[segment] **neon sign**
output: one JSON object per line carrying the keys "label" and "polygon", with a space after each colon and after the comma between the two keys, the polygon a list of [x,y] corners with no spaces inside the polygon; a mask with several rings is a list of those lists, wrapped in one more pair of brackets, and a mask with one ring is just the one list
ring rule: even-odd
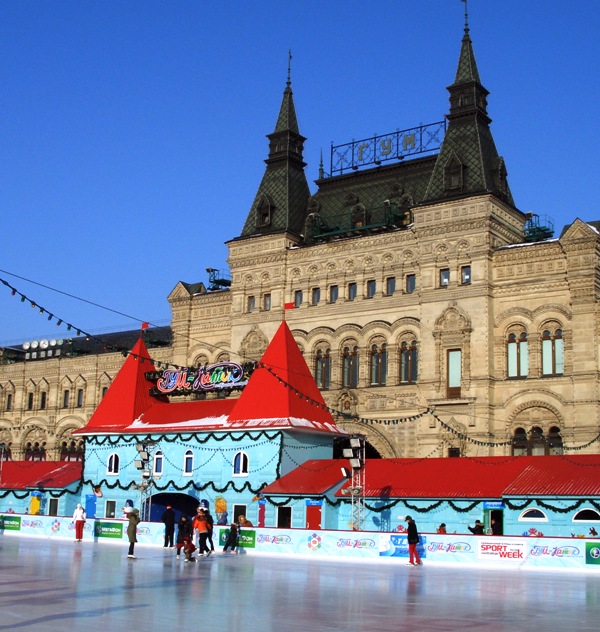
{"label": "neon sign", "polygon": [[243,366],[232,362],[221,362],[216,364],[204,366],[197,369],[167,369],[157,375],[156,387],[160,393],[181,394],[200,391],[208,391],[222,389],[239,388],[245,386],[254,368],[253,364]]}

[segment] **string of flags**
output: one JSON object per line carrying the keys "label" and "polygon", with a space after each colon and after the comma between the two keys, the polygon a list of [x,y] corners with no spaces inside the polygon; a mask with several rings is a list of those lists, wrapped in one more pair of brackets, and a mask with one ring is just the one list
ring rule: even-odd
{"label": "string of flags", "polygon": [[[490,447],[498,447],[515,445],[515,437],[502,441],[482,441],[471,437],[453,427],[442,420],[432,408],[428,407],[422,412],[415,415],[393,419],[371,419],[362,417],[330,407],[315,400],[297,389],[283,379],[270,367],[261,362],[256,365],[266,370],[274,376],[282,385],[295,393],[300,399],[304,399],[310,404],[321,408],[338,417],[349,420],[351,419],[366,425],[382,425],[393,426],[418,420],[428,415],[433,416],[440,426],[460,439],[479,446]],[[4,279],[0,277],[0,282],[10,290],[12,296],[19,296],[21,303],[27,303],[34,309],[39,310],[40,315],[46,315],[48,321],[56,320],[56,327],[65,326],[68,331],[74,331],[78,337],[82,335],[87,339],[103,346],[103,350],[119,352],[126,358],[131,355],[137,361],[143,362],[148,361],[158,368],[182,370],[190,367],[182,366],[133,353],[128,349],[114,345],[101,338],[94,335],[54,314],[38,303],[21,292]],[[600,441],[600,432],[593,438],[581,446],[571,446],[561,445],[562,450],[581,451]],[[543,435],[539,437],[540,441],[549,442],[548,438]],[[142,323],[142,329],[146,329],[149,323]]]}

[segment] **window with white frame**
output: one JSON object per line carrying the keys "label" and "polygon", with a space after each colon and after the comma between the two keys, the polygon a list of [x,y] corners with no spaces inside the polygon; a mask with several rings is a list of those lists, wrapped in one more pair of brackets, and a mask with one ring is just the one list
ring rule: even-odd
{"label": "window with white frame", "polygon": [[564,342],[562,329],[558,328],[547,328],[542,333],[542,375],[546,376],[555,375],[562,375],[564,372]]}
{"label": "window with white frame", "polygon": [[541,510],[537,508],[529,508],[522,512],[518,519],[519,521],[542,522],[548,522],[548,519],[545,513]]}
{"label": "window with white frame", "polygon": [[249,471],[249,460],[247,454],[241,451],[234,456],[233,465],[233,476],[247,476]]}
{"label": "window with white frame", "polygon": [[107,474],[111,475],[115,475],[119,474],[119,458],[118,454],[114,453],[109,455],[107,463]]}
{"label": "window with white frame", "polygon": [[600,522],[600,513],[594,509],[589,508],[585,508],[580,510],[574,515],[573,520],[574,521],[596,522]]}
{"label": "window with white frame", "polygon": [[183,476],[192,476],[194,467],[194,456],[192,450],[187,450],[184,455],[183,472]]}
{"label": "window with white frame", "polygon": [[161,476],[163,472],[163,454],[161,450],[157,450],[154,455],[153,464],[153,473],[155,477]]}
{"label": "window with white frame", "polygon": [[519,332],[513,332],[509,333],[506,346],[507,356],[507,376],[510,378],[524,378],[528,376],[529,367],[528,340],[528,334],[524,331]]}

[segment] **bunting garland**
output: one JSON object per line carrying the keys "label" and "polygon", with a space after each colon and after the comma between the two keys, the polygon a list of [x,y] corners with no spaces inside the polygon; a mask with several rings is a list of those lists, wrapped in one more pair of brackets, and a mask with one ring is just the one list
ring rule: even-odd
{"label": "bunting garland", "polygon": [[[315,400],[291,385],[278,375],[273,369],[262,362],[258,362],[257,366],[266,370],[278,380],[279,384],[292,391],[301,400],[306,400],[310,405],[314,405],[343,420],[352,420],[365,425],[377,425],[394,426],[419,420],[428,415],[433,416],[443,429],[454,435],[459,439],[477,446],[486,447],[507,447],[515,444],[515,438],[499,441],[483,441],[472,437],[454,428],[442,420],[432,408],[428,407],[421,413],[415,415],[393,419],[373,419],[365,418],[335,409]],[[46,315],[49,322],[56,319],[56,326],[65,326],[68,331],[75,331],[77,336],[83,335],[87,340],[91,340],[96,344],[102,345],[104,350],[108,351],[119,352],[126,358],[131,354],[136,361],[144,362],[148,361],[160,368],[182,370],[189,368],[144,356],[133,354],[129,350],[112,344],[61,318],[21,292],[4,279],[0,277],[0,282],[10,290],[12,296],[19,296],[21,303],[27,303],[34,309],[39,310],[40,315]],[[581,451],[600,441],[600,431],[596,436],[584,444],[577,446],[562,445],[562,450],[575,451]],[[204,442],[210,439],[223,440],[211,432]],[[165,437],[162,439],[172,442],[184,436],[180,434],[170,440]],[[120,439],[113,440],[109,437],[104,438],[116,445]],[[197,433],[190,433],[189,438],[193,437],[200,441]],[[538,440],[548,443],[548,437],[542,436]]]}

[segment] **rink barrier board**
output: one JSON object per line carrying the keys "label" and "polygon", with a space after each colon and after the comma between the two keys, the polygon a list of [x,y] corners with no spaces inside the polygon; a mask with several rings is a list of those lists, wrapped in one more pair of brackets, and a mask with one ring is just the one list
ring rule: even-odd
{"label": "rink barrier board", "polygon": [[[509,568],[555,568],[600,571],[600,539],[541,537],[517,537],[422,534],[418,550],[424,562],[495,566]],[[362,560],[376,560],[407,563],[408,559],[408,546],[406,534],[392,533],[335,531],[292,529],[246,528],[240,530],[238,547],[247,553],[264,553],[290,556],[319,557],[323,556]],[[74,541],[75,527],[71,518],[6,514],[0,516],[0,534],[11,537],[21,535]],[[84,541],[107,542],[127,541],[127,520],[90,519],[84,524]],[[159,546],[164,545],[164,524],[143,522],[138,525],[137,538],[140,544]],[[227,539],[228,528],[215,525],[214,544],[221,548]]]}

